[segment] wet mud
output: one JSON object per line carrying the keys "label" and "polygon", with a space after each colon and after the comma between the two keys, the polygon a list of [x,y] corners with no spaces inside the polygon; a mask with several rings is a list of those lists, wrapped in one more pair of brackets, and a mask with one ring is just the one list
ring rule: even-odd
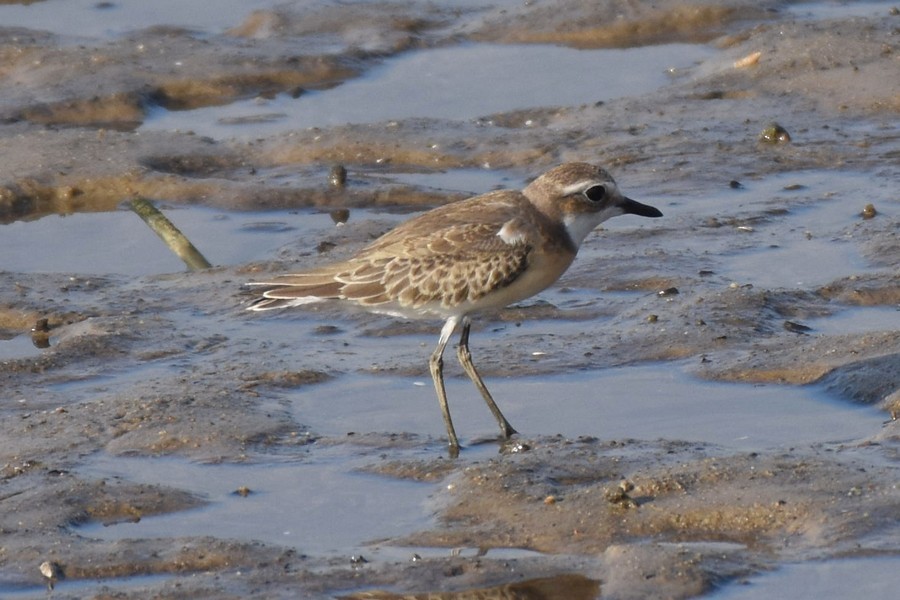
{"label": "wet mud", "polygon": [[[501,3],[489,9],[431,4],[291,4],[254,13],[223,34],[205,35],[174,27],[154,27],[102,42],[0,26],[0,222],[11,223],[54,214],[113,211],[130,196],[227,210],[425,208],[462,198],[462,192],[404,182],[404,175],[471,169],[496,169],[498,181],[521,182],[562,161],[587,159],[607,165],[631,196],[658,206],[667,216],[652,228],[610,226],[589,240],[560,284],[537,299],[478,320],[472,350],[485,379],[570,374],[638,364],[676,365],[701,380],[819,386],[831,399],[878,408],[885,420],[866,437],[745,451],[705,442],[522,434],[495,454],[473,439],[458,460],[447,459],[442,439],[413,431],[320,432],[291,407],[291,396],[353,373],[424,378],[438,324],[406,323],[331,307],[267,320],[247,315],[244,281],[344,256],[390,227],[380,220],[298,242],[266,259],[201,271],[141,277],[22,272],[0,263],[0,344],[30,336],[39,348],[0,360],[0,595],[45,596],[41,562],[55,564],[53,598],[109,597],[103,583],[119,582],[117,598],[371,598],[430,597],[689,598],[789,562],[900,554],[900,425],[900,298],[898,74],[900,15],[887,4],[873,17],[801,18],[791,2],[621,2]],[[672,74],[670,83],[653,93],[583,105],[524,109],[467,120],[417,119],[288,131],[256,138],[226,138],[141,128],[155,109],[176,111],[280,94],[299,96],[360,77],[392,55],[470,42],[563,44],[578,48],[619,48],[670,42],[709,43],[716,57]],[[305,553],[301,547],[217,536],[103,538],[87,534],[86,525],[114,526],[205,507],[210,499],[165,483],[147,484],[85,472],[92,457],[177,457],[201,464],[314,463],[337,453],[350,458],[356,472],[433,486],[434,522],[373,543],[370,556]],[[797,239],[855,250],[863,267],[831,277],[826,258],[792,277],[812,284],[778,284],[778,253],[760,270],[777,283],[761,284],[728,262],[728,257],[792,247]],[[875,327],[828,329],[829,321],[857,310],[878,310]],[[839,202],[839,218],[817,228],[803,225],[804,210]],[[347,168],[345,185],[329,180],[335,164]],[[791,138],[760,136],[775,121]]]}

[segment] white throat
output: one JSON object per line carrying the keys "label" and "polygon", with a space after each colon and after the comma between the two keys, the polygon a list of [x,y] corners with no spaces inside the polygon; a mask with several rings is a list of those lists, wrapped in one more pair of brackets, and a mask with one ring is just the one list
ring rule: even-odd
{"label": "white throat", "polygon": [[622,214],[620,207],[611,207],[596,213],[588,213],[568,214],[563,218],[563,222],[568,233],[577,249],[590,233],[601,223],[615,216]]}

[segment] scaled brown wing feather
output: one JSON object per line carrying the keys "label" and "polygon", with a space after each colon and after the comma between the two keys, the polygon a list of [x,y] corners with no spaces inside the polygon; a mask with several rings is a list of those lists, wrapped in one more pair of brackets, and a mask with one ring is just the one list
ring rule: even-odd
{"label": "scaled brown wing feather", "polygon": [[509,245],[496,235],[501,226],[491,223],[469,223],[454,225],[426,236],[414,239],[400,238],[393,243],[374,246],[348,262],[348,265],[365,264],[356,271],[368,274],[374,271],[379,272],[379,278],[366,277],[364,282],[353,279],[342,290],[342,296],[365,304],[393,301],[401,306],[415,309],[436,302],[445,307],[451,307],[465,301],[477,300],[492,290],[510,284],[526,267],[531,246],[525,243]]}
{"label": "scaled brown wing feather", "polygon": [[303,273],[287,274],[256,285],[273,286],[263,292],[264,298],[290,300],[312,296],[320,298],[348,299],[370,306],[394,302],[402,307],[417,308],[436,302],[447,308],[468,300],[475,301],[490,291],[511,284],[526,267],[531,246],[526,240],[511,245],[497,235],[502,226],[516,215],[524,198],[519,193],[503,191],[480,197],[476,209],[473,201],[464,201],[441,207],[408,221],[378,239],[349,260]]}
{"label": "scaled brown wing feather", "polygon": [[438,237],[455,226],[483,225],[491,227],[486,237],[490,238],[509,220],[515,217],[523,208],[528,209],[531,205],[519,191],[501,190],[465,200],[452,203],[433,209],[403,223],[380,237],[362,251],[360,255],[369,254],[417,239]]}

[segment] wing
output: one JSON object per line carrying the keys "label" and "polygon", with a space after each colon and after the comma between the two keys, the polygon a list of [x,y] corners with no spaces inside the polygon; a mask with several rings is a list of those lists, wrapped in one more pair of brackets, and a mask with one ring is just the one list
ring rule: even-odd
{"label": "wing", "polygon": [[532,223],[522,216],[524,200],[526,213],[530,206],[519,193],[512,192],[497,192],[435,209],[406,222],[383,236],[349,260],[312,271],[281,276],[255,285],[269,286],[258,303],[251,307],[256,310],[307,303],[323,299],[347,299],[372,308],[388,305],[386,309],[437,310],[452,309],[466,302],[474,302],[493,292],[508,286],[526,270],[537,232]]}
{"label": "wing", "polygon": [[510,284],[526,269],[531,246],[523,242],[508,244],[497,235],[498,227],[492,224],[477,223],[453,225],[428,236],[407,238],[349,261],[353,269],[337,275],[336,279],[344,283],[341,295],[365,305],[395,303],[402,308],[419,309],[431,306],[449,309],[466,302],[474,302],[489,294]]}

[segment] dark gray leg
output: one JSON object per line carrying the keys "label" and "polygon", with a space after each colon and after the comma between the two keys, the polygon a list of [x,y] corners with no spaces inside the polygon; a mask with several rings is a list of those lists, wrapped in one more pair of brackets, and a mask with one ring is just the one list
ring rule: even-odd
{"label": "dark gray leg", "polygon": [[507,439],[512,435],[517,433],[504,416],[496,404],[474,365],[468,345],[469,336],[471,323],[468,317],[464,317],[463,322],[459,345],[457,349],[457,356],[466,373],[478,389],[495,418],[500,428],[502,438]]}
{"label": "dark gray leg", "polygon": [[442,373],[443,367],[442,355],[449,340],[456,328],[459,320],[457,317],[450,317],[443,326],[438,344],[429,361],[429,366],[448,435],[449,441],[449,454],[451,458],[458,458],[460,447],[450,414]]}

